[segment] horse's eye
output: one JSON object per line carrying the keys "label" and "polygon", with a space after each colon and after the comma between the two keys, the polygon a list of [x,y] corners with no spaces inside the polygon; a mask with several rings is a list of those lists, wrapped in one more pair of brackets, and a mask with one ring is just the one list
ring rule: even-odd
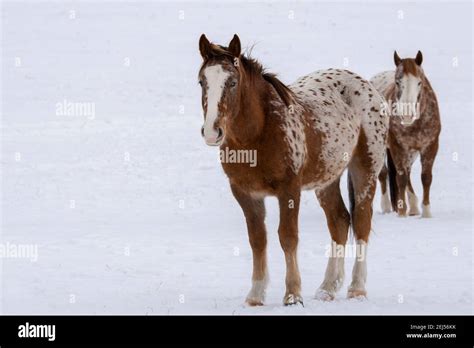
{"label": "horse's eye", "polygon": [[237,82],[236,81],[232,81],[230,84],[231,87],[235,87],[237,84]]}

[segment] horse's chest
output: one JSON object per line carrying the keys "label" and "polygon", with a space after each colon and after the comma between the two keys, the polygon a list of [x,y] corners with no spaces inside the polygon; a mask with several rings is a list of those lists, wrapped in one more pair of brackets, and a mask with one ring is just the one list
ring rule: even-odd
{"label": "horse's chest", "polygon": [[390,125],[390,132],[392,136],[396,140],[399,145],[408,150],[415,150],[419,151],[428,146],[434,141],[436,140],[440,127],[436,119],[422,115],[423,116],[412,125],[408,126],[402,125],[399,120],[393,120]]}
{"label": "horse's chest", "polygon": [[231,184],[238,187],[242,190],[257,195],[265,196],[274,194],[277,188],[278,179],[277,175],[280,169],[277,165],[272,171],[265,170],[266,166],[260,162],[257,166],[253,166],[243,163],[221,163],[224,171],[228,177]]}

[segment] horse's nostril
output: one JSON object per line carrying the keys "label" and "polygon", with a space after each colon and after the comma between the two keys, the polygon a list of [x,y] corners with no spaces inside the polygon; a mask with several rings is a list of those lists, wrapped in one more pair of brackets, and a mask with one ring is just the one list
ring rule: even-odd
{"label": "horse's nostril", "polygon": [[221,128],[218,128],[218,139],[222,138],[223,134],[223,132]]}
{"label": "horse's nostril", "polygon": [[204,136],[204,126],[202,126],[201,130],[201,134],[203,138]]}

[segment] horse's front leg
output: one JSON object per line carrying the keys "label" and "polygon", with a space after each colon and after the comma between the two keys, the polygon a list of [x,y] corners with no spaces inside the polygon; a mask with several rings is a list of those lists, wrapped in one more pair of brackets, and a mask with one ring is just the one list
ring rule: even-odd
{"label": "horse's front leg", "polygon": [[285,254],[286,266],[286,291],[283,301],[284,305],[292,305],[300,303],[303,304],[303,300],[301,296],[301,281],[298,267],[297,258],[298,230],[298,219],[300,199],[300,187],[284,187],[278,195],[280,211],[280,222],[278,231],[280,243]]}
{"label": "horse's front leg", "polygon": [[252,306],[256,306],[263,305],[265,297],[265,292],[268,281],[267,265],[266,258],[266,247],[267,243],[265,223],[264,224],[265,214],[265,207],[263,198],[253,198],[249,193],[245,192],[234,186],[231,186],[233,194],[239,203],[244,213],[246,220],[250,244],[253,252],[253,264],[252,287],[246,299],[247,303]]}
{"label": "horse's front leg", "polygon": [[432,217],[431,213],[430,204],[430,189],[432,181],[432,170],[434,162],[438,149],[438,141],[436,141],[421,151],[421,159],[422,171],[421,176],[423,187],[422,217],[427,218]]}
{"label": "horse's front leg", "polygon": [[390,150],[396,170],[396,179],[398,190],[396,193],[396,205],[398,216],[402,217],[406,217],[407,215],[406,191],[408,183],[409,173],[410,167],[409,154],[407,150],[398,145],[392,144]]}

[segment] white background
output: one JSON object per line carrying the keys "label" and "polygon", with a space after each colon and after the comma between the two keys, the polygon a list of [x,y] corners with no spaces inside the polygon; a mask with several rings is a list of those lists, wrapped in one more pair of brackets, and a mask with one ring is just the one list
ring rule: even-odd
{"label": "white background", "polygon": [[[305,313],[309,314],[472,313],[473,276],[472,243],[472,3],[286,2],[112,2],[2,2],[1,232],[1,243],[38,245],[38,260],[4,258],[1,277],[2,313],[134,313],[138,314],[213,313]],[[374,218],[368,257],[368,301],[347,300],[345,296],[354,259],[346,260],[346,283],[335,301],[327,304],[312,298],[322,279],[326,265],[325,249],[330,240],[324,216],[312,192],[304,192],[301,209],[299,258],[305,307],[283,307],[281,303],[284,292],[284,260],[277,236],[278,213],[276,200],[267,198],[270,282],[266,307],[248,308],[242,304],[250,287],[251,257],[243,215],[232,196],[226,178],[217,160],[217,149],[206,147],[200,135],[202,115],[197,74],[201,61],[198,50],[198,38],[203,31],[214,42],[225,44],[238,32],[245,48],[255,45],[252,54],[286,83],[315,70],[343,65],[367,78],[381,71],[393,68],[393,49],[397,49],[401,57],[414,56],[419,48],[424,53],[424,69],[438,95],[443,126],[432,188],[432,219],[406,218],[380,214],[379,193],[374,204]],[[65,101],[95,103],[95,118],[56,115],[56,104]],[[418,162],[411,175],[417,194],[421,196]]]}

